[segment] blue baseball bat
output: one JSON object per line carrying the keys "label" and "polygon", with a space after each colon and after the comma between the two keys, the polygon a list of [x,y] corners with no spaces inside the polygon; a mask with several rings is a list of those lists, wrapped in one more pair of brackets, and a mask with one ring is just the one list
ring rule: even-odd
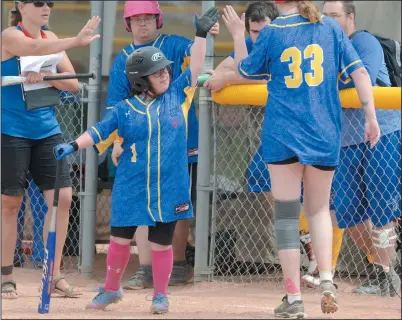
{"label": "blue baseball bat", "polygon": [[42,314],[49,312],[51,293],[51,287],[53,276],[56,242],[56,220],[57,216],[58,206],[60,187],[60,183],[62,170],[62,161],[66,160],[61,160],[57,162],[56,176],[55,187],[53,205],[51,216],[51,220],[49,228],[47,241],[45,250],[45,254],[42,272],[39,301],[38,308],[38,312]]}

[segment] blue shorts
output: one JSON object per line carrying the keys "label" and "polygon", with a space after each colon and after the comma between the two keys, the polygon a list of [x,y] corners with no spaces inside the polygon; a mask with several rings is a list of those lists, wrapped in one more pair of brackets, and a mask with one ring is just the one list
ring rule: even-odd
{"label": "blue shorts", "polygon": [[400,130],[381,137],[379,142],[374,149],[370,149],[368,145],[363,143],[361,144],[341,148],[340,159],[340,164],[336,170],[332,187],[334,196],[334,201],[339,228],[346,228],[355,226],[369,219],[377,227],[383,226],[394,220],[401,215],[401,132]]}
{"label": "blue shorts", "polygon": [[[254,156],[247,171],[248,192],[257,192],[255,193],[264,192],[271,192],[271,183],[270,179],[269,172],[267,165],[263,160],[263,151],[261,145],[257,152]],[[330,210],[334,210],[333,200],[332,202],[333,195],[331,195]],[[301,196],[301,203],[303,203],[303,185],[302,183]]]}

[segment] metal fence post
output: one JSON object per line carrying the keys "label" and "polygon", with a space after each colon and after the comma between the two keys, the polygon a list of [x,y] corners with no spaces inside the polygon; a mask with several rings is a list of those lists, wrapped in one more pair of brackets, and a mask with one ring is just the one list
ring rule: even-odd
{"label": "metal fence post", "polygon": [[[210,230],[209,223],[210,211],[209,213],[210,193],[211,189],[210,185],[211,139],[211,112],[210,105],[211,95],[209,90],[201,87],[199,95],[199,146],[197,182],[197,195],[196,210],[197,214],[195,248],[195,257],[194,280],[199,281],[206,280],[211,273],[208,264],[209,242],[209,236]],[[208,33],[207,40],[207,45],[206,56],[203,71],[213,69],[214,55],[214,38]],[[210,8],[215,6],[215,1],[202,1],[202,13],[204,13]]]}
{"label": "metal fence post", "polygon": [[[83,235],[82,248],[81,273],[89,277],[92,275],[95,252],[95,238],[96,216],[97,192],[98,168],[98,156],[92,148],[87,148],[86,153],[85,178],[85,190],[83,195],[84,203],[82,215],[83,215],[82,221],[83,225],[82,230],[84,230]],[[90,60],[89,67],[90,71],[95,73],[97,79],[89,79],[88,94],[87,128],[94,125],[99,119],[101,84],[102,48],[102,37],[90,43]],[[103,13],[104,1],[91,1],[91,16],[96,16],[103,17]],[[101,22],[98,28],[98,33],[102,35],[103,23]]]}

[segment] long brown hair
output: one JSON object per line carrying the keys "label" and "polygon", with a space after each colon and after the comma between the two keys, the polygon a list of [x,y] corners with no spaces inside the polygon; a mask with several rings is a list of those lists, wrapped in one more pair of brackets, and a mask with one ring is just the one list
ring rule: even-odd
{"label": "long brown hair", "polygon": [[322,19],[320,11],[312,2],[313,1],[297,1],[297,7],[301,16],[307,19],[311,22],[314,23],[318,22],[322,23]]}
{"label": "long brown hair", "polygon": [[8,23],[10,27],[19,25],[17,23],[22,21],[22,17],[19,11],[19,10],[14,9],[9,12],[9,23]]}

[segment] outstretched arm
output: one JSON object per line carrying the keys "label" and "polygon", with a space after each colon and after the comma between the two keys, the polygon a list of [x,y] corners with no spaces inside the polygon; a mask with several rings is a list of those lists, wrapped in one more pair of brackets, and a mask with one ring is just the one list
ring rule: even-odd
{"label": "outstretched arm", "polygon": [[194,22],[196,29],[196,35],[194,43],[191,50],[191,57],[190,66],[192,81],[192,87],[197,83],[198,76],[201,70],[204,63],[206,52],[206,38],[208,33],[218,20],[219,16],[218,10],[215,6],[207,11],[199,18],[196,16],[194,16]]}

